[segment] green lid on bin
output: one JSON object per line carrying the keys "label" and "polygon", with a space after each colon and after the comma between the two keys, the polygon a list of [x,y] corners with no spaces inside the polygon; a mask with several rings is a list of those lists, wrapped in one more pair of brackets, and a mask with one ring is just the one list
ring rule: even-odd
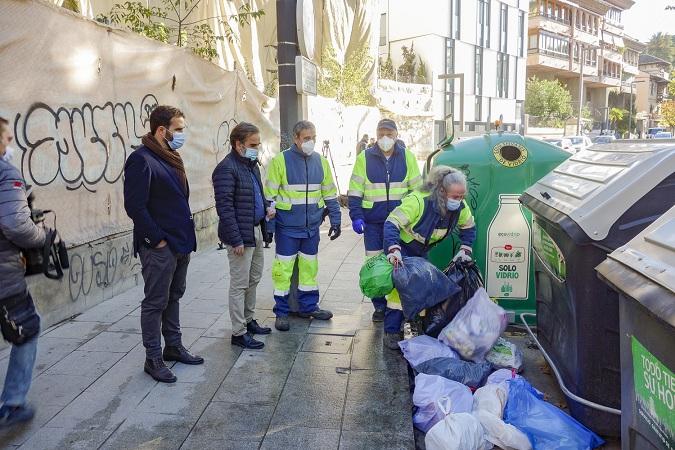
{"label": "green lid on bin", "polygon": [[605,239],[614,223],[636,202],[675,171],[675,145],[671,143],[614,143],[616,144],[597,145],[574,155],[525,191],[525,193],[571,218],[592,240],[599,241]]}

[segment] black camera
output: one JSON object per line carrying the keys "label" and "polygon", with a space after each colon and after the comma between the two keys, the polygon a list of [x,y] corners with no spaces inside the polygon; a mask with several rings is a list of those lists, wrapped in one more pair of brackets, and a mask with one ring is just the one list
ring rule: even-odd
{"label": "black camera", "polygon": [[[46,236],[45,243],[42,248],[21,249],[26,262],[26,276],[38,274],[44,274],[47,278],[58,280],[63,278],[63,269],[69,269],[69,260],[66,245],[60,237],[54,226],[54,229],[44,227]],[[54,211],[37,209],[33,205],[35,197],[29,186],[27,186],[28,196],[28,205],[30,209],[32,221],[37,225],[44,222],[47,214],[54,213],[54,225],[56,222],[56,216]]]}

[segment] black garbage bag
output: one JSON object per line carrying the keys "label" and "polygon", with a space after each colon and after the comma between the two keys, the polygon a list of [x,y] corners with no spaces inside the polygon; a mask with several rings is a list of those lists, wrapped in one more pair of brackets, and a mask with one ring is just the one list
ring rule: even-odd
{"label": "black garbage bag", "polygon": [[451,281],[460,287],[460,290],[450,297],[428,309],[423,321],[424,333],[430,336],[437,337],[442,330],[466,304],[471,297],[475,294],[476,290],[484,285],[482,277],[476,264],[472,261],[467,262],[459,260],[455,262],[452,262],[444,272]]}
{"label": "black garbage bag", "polygon": [[438,357],[426,361],[414,367],[415,371],[429,375],[437,375],[463,384],[474,389],[481,387],[483,385],[493,369],[492,365],[488,362],[476,363],[448,357]]}
{"label": "black garbage bag", "polygon": [[394,286],[398,292],[403,312],[406,319],[411,319],[422,310],[429,308],[460,292],[460,287],[448,278],[445,274],[424,258],[418,257],[404,257],[402,266],[395,268],[392,275]]}

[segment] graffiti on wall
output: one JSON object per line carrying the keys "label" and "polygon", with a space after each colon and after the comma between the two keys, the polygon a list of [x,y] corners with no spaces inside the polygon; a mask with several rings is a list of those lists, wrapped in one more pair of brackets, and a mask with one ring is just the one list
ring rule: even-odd
{"label": "graffiti on wall", "polygon": [[159,104],[154,94],[146,94],[137,106],[128,101],[123,103],[110,101],[100,105],[85,104],[77,108],[60,107],[56,108],[41,102],[34,103],[23,113],[18,113],[13,121],[17,147],[22,151],[21,168],[24,178],[39,186],[47,186],[55,182],[63,182],[68,190],[84,189],[95,194],[98,183],[114,184],[121,179],[126,158],[143,135],[151,112]]}
{"label": "graffiti on wall", "polygon": [[130,240],[109,247],[98,249],[86,246],[79,250],[71,251],[70,258],[69,281],[69,291],[71,300],[75,302],[82,296],[88,296],[94,287],[101,289],[107,288],[124,277],[138,272],[140,267],[139,260],[133,257],[133,246]]}

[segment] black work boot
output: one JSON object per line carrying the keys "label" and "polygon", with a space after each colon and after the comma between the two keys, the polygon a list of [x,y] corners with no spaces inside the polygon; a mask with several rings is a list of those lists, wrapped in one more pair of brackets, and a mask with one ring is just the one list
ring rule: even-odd
{"label": "black work boot", "polygon": [[176,382],[177,378],[173,373],[165,364],[163,359],[159,357],[145,360],[144,371],[157,381],[165,383],[172,383]]}
{"label": "black work boot", "polygon": [[298,316],[302,318],[312,318],[318,320],[330,320],[333,316],[332,312],[326,310],[318,309],[311,312],[305,313],[298,313]]}
{"label": "black work boot", "polygon": [[241,347],[245,349],[261,349],[264,347],[264,343],[253,338],[251,334],[245,333],[244,335],[238,336],[231,336],[231,344]]}
{"label": "black work boot", "polygon": [[182,344],[177,346],[166,346],[163,352],[163,359],[166,361],[175,361],[190,365],[199,365],[204,363],[204,360],[202,356],[192,355]]}
{"label": "black work boot", "polygon": [[256,320],[253,320],[247,324],[247,332],[252,335],[258,334],[261,335],[266,335],[271,333],[271,328],[267,327],[262,327],[258,324]]}
{"label": "black work boot", "polygon": [[283,316],[282,318],[281,316],[276,318],[275,323],[275,328],[280,331],[288,331],[290,328],[289,320],[288,317]]}
{"label": "black work boot", "polygon": [[383,322],[385,317],[385,309],[375,309],[375,310],[372,315],[372,321],[375,322]]}
{"label": "black work boot", "polygon": [[403,339],[402,333],[398,332],[399,333],[389,333],[385,332],[383,336],[383,343],[385,347],[391,350],[400,351],[400,347],[397,343]]}

